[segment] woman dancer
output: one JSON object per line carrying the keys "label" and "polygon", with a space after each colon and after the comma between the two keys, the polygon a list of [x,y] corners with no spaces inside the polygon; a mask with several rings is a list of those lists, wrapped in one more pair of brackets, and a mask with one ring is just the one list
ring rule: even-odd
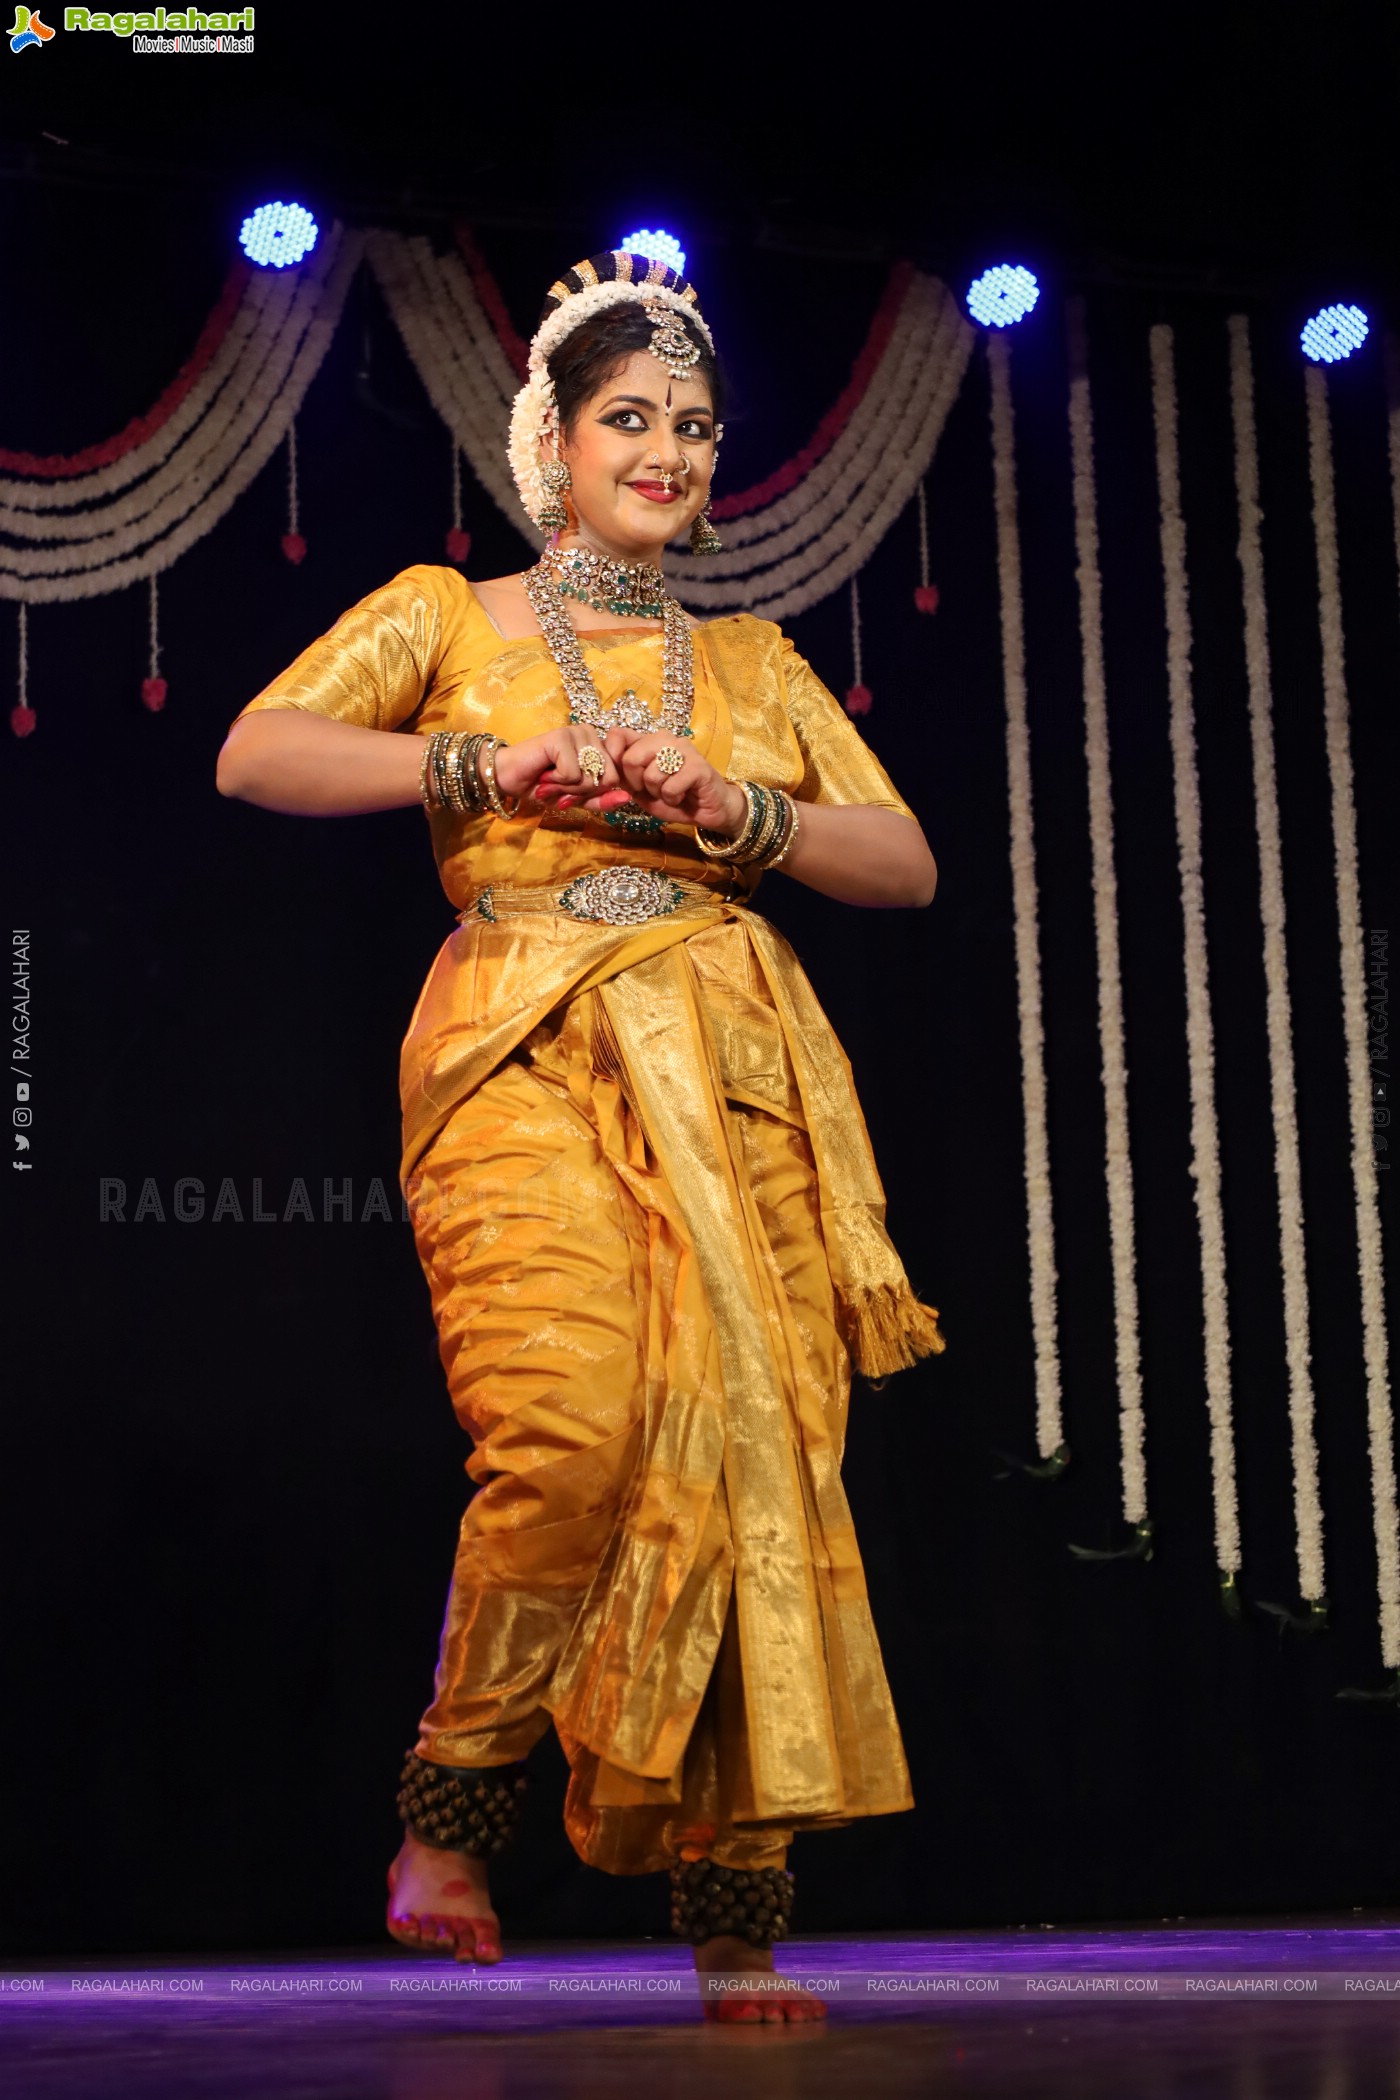
{"label": "woman dancer", "polygon": [[659,264],[619,251],[577,265],[552,287],[511,421],[510,466],[546,548],[529,570],[472,586],[454,569],[415,565],[363,599],[242,710],[219,757],[219,790],[279,811],[328,816],[425,803],[440,877],[460,921],[429,971],[402,1048],[403,1179],[454,1407],[475,1448],[431,1701],[400,1780],[404,1845],[389,1870],[391,1934],[466,1962],[502,1958],[485,1866],[519,1816],[526,1754],[553,1722],[571,1767],[565,1828],[580,1858],[611,1873],[670,1872],[673,1928],[693,1944],[708,2010],[727,2018],[809,2019],[825,2008],[774,1974],[771,1948],[789,1927],[792,1834],[913,1806],[840,1470],[852,1369],[878,1379],[945,1346],[884,1231],[884,1198],[848,1065],[794,953],[749,901],[768,867],[852,905],[927,906],[936,868],[918,823],[843,711],[775,624],[744,614],[696,624],[665,588],[662,552],[685,529],[697,554],[719,548],[708,510],[723,408],[713,342],[689,283]]}

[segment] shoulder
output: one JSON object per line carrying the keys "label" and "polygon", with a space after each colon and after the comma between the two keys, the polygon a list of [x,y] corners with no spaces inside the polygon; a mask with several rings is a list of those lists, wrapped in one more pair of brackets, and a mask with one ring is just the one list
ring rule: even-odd
{"label": "shoulder", "polygon": [[793,644],[777,623],[746,612],[740,612],[696,624],[696,637],[721,676],[731,667],[736,677],[752,678],[756,672],[765,673],[780,681],[794,658]]}

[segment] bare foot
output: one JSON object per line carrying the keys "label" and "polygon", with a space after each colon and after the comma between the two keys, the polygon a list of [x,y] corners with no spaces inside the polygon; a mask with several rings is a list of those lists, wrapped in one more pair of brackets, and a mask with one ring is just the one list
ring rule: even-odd
{"label": "bare foot", "polygon": [[386,1923],[390,1935],[403,1944],[425,1952],[448,1954],[460,1962],[496,1963],[502,1959],[499,1922],[491,1905],[485,1861],[471,1854],[425,1845],[408,1831],[399,1853],[388,1869],[389,1902]]}
{"label": "bare foot", "polygon": [[[694,1948],[696,1971],[700,1977],[705,2018],[721,2023],[797,2023],[825,2019],[827,2011],[824,2001],[776,1973],[771,1949],[756,1947],[734,1935],[717,1935]],[[722,1974],[727,1979],[722,1987],[706,1986],[704,1978]],[[752,1988],[733,1980],[739,1972],[755,1977]]]}

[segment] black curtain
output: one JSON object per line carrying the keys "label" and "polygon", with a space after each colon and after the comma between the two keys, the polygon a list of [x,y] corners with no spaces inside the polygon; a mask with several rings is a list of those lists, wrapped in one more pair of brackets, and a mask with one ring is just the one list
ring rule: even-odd
{"label": "black curtain", "polygon": [[[928,481],[936,617],[913,607],[917,548],[911,507],[860,578],[871,710],[859,725],[920,814],[942,871],[928,912],[857,912],[772,877],[759,900],[794,943],[853,1061],[888,1195],[892,1233],[918,1287],[941,1307],[950,1349],[879,1392],[857,1385],[846,1472],[918,1808],[800,1843],[801,1928],[813,1932],[1375,1905],[1394,1898],[1396,1709],[1335,1695],[1382,1685],[1298,309],[1294,292],[1088,284],[1154,1549],[1152,1560],[1079,1562],[1067,1547],[1128,1543],[1120,1512],[1062,282],[1047,289],[1012,346],[1066,1426],[1073,1460],[1056,1482],[1000,1455],[1034,1460],[1026,1222],[986,363],[975,354]],[[415,813],[298,821],[221,799],[215,753],[237,708],[364,591],[405,565],[440,559],[448,520],[449,446],[366,271],[300,416],[300,567],[283,559],[283,453],[162,582],[164,712],[143,707],[146,592],[30,609],[30,698],[40,727],[5,739],[13,924],[31,930],[33,1172],[10,1175],[18,1230],[8,1418],[11,1953],[372,1944],[379,1935],[397,1773],[430,1689],[465,1481],[410,1230],[399,1212],[397,1050],[429,961],[453,926]],[[46,452],[77,448],[146,407],[186,353],[222,282],[231,240],[226,196],[176,197],[139,220],[78,190],[35,185],[4,229],[6,443]],[[1255,347],[1317,1398],[1332,1621],[1324,1636],[1281,1633],[1264,1602],[1298,1603],[1227,372],[1226,315],[1249,311]],[[1237,1623],[1221,1609],[1212,1528],[1198,1249],[1190,1179],[1181,932],[1147,331],[1175,327],[1245,1563]],[[846,378],[885,280],[882,253],[830,255],[712,228],[689,260],[736,384],[723,472],[747,485],[803,442]],[[1331,380],[1365,925],[1390,925],[1387,861],[1400,666],[1382,364],[1375,339]],[[506,1930],[528,1935],[665,1931],[663,1885],[587,1873],[559,1826],[563,1765],[551,1740],[521,1849],[500,1870]],[[620,233],[610,196],[593,239],[540,225],[481,233],[519,328],[572,252]],[[852,678],[848,595],[840,590],[790,624],[798,646],[843,693]],[[468,476],[469,575],[519,566],[525,544]],[[16,605],[0,604],[8,710],[16,660]]]}

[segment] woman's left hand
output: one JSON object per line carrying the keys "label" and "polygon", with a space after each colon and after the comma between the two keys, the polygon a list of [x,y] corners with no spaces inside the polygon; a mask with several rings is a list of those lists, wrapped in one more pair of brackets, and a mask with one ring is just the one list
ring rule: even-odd
{"label": "woman's left hand", "polygon": [[[689,739],[663,731],[637,731],[619,728],[608,731],[604,743],[636,805],[647,814],[668,822],[683,823],[735,836],[747,819],[747,803],[742,791],[696,751]],[[621,798],[615,789],[597,797],[561,796],[556,806],[615,807]],[[667,774],[657,763],[658,755],[668,746],[682,755],[683,766]]]}

